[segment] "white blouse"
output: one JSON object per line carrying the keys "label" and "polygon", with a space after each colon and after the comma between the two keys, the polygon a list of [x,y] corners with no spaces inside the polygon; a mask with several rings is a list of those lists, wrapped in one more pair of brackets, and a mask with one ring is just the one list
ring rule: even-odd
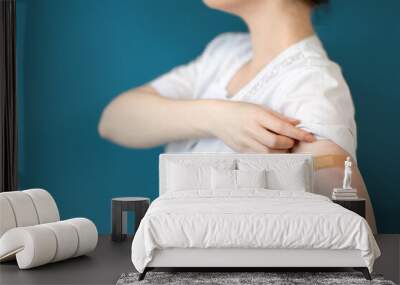
{"label": "white blouse", "polygon": [[[217,99],[249,102],[266,106],[284,115],[301,120],[299,127],[315,134],[317,139],[329,139],[341,147],[356,159],[357,136],[354,115],[354,108],[350,92],[341,72],[340,67],[329,59],[318,37],[314,35],[295,44],[284,51],[265,67],[248,83],[237,93],[230,97],[227,91],[227,85],[235,74],[252,56],[252,48],[249,33],[225,33],[215,38],[198,58],[186,65],[180,66],[175,68],[151,82],[151,86],[163,96],[176,99]],[[166,152],[234,152],[218,138],[206,138],[202,139],[173,142],[167,145]]]}

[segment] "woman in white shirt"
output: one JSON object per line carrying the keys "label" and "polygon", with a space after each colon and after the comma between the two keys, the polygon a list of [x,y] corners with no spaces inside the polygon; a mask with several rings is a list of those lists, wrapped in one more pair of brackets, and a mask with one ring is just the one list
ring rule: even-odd
{"label": "woman in white shirt", "polygon": [[[167,152],[254,152],[261,153],[290,152],[295,153],[310,152],[317,156],[324,156],[316,175],[316,190],[329,197],[334,186],[338,187],[343,176],[343,158],[348,155],[356,161],[356,128],[352,98],[339,66],[329,59],[312,26],[311,15],[313,8],[325,1],[315,0],[205,0],[206,5],[242,17],[249,29],[249,33],[228,33],[220,35],[210,42],[200,56],[188,64],[175,68],[144,86],[125,92],[113,100],[104,110],[99,126],[101,136],[128,147],[144,148],[167,144]],[[360,172],[356,165],[353,174],[353,187],[357,188],[360,196],[367,199],[367,219],[373,231],[376,232],[373,210]]]}

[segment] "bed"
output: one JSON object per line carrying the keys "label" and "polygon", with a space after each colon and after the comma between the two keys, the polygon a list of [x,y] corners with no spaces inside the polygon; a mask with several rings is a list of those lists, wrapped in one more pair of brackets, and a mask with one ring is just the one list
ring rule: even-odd
{"label": "bed", "polygon": [[297,267],[351,267],[361,271],[368,280],[374,261],[381,254],[367,222],[362,217],[334,203],[326,197],[313,193],[313,160],[310,154],[273,154],[269,155],[249,154],[161,154],[159,161],[159,197],[151,204],[136,233],[132,245],[132,261],[136,269],[141,273],[138,279],[143,279],[147,271],[156,268],[181,268],[185,267],[206,268],[235,268],[242,271],[246,268]]}

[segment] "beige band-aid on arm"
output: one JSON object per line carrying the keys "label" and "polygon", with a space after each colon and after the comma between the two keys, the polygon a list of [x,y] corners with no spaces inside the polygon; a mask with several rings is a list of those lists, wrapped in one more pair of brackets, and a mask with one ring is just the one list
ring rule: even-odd
{"label": "beige band-aid on arm", "polygon": [[314,170],[318,170],[326,168],[343,168],[344,166],[344,162],[348,156],[344,155],[323,155],[321,156],[316,156],[312,159],[314,159]]}

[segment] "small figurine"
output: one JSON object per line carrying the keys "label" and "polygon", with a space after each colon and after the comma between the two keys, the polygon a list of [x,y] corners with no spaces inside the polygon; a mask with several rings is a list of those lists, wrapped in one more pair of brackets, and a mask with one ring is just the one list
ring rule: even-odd
{"label": "small figurine", "polygon": [[351,185],[352,169],[352,163],[350,157],[347,157],[346,161],[344,163],[344,170],[343,187],[341,188],[346,189],[352,189]]}
{"label": "small figurine", "polygon": [[352,169],[352,162],[350,158],[351,157],[347,157],[345,162],[344,163],[344,175],[342,188],[334,188],[333,191],[332,195],[332,199],[337,200],[354,200],[358,199],[357,190],[357,189],[351,187]]}

